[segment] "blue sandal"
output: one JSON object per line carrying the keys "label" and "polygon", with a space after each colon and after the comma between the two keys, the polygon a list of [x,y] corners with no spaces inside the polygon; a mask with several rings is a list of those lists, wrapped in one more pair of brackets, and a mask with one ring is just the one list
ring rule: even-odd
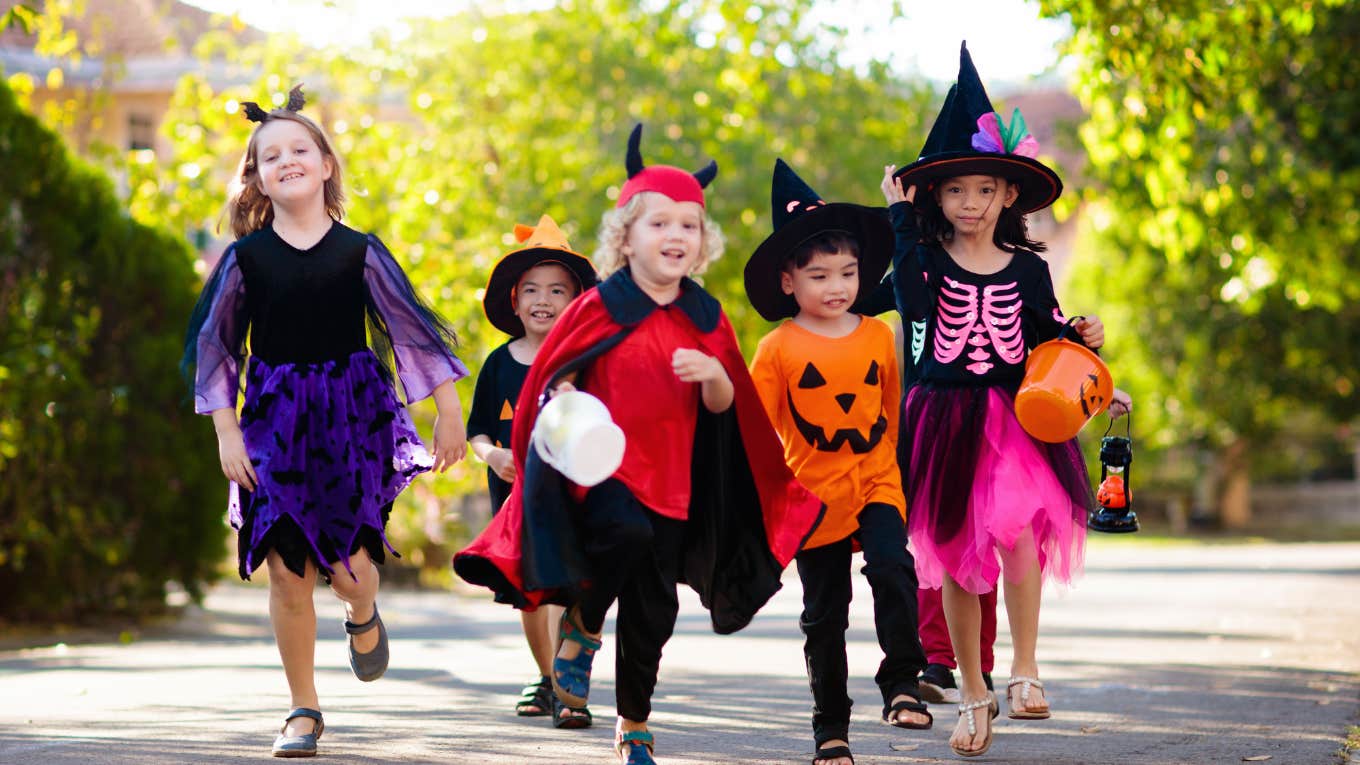
{"label": "blue sandal", "polygon": [[[317,743],[324,729],[324,722],[320,710],[300,707],[292,710],[286,718],[280,735],[275,739],[271,754],[275,757],[311,757],[317,755]],[[313,732],[299,736],[283,736],[283,731],[287,729],[288,722],[296,718],[306,718],[314,720],[315,724]]]}
{"label": "blue sandal", "polygon": [[[621,733],[615,743],[615,749],[623,765],[656,765],[652,755],[654,750],[654,739],[650,731],[633,731]],[[625,756],[625,746],[628,750]]]}
{"label": "blue sandal", "polygon": [[569,660],[556,655],[553,660],[553,674],[552,683],[555,694],[567,707],[580,708],[586,706],[589,693],[590,677],[595,654],[601,647],[601,641],[588,636],[581,627],[572,620],[569,609],[563,612],[559,627],[559,634],[562,641],[570,640],[579,644],[581,648],[577,656]]}

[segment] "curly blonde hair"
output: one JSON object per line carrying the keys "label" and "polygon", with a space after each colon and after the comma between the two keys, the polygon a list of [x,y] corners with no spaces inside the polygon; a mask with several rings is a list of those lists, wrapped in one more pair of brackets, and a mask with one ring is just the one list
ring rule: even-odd
{"label": "curly blonde hair", "polygon": [[[598,236],[599,243],[593,257],[601,281],[628,264],[627,258],[622,251],[629,229],[644,213],[647,198],[662,195],[658,192],[644,191],[635,194],[624,206],[612,209],[604,214]],[[692,277],[703,273],[710,263],[721,257],[725,248],[725,241],[719,225],[709,217],[706,208],[703,215],[701,248],[698,262],[688,275]]]}
{"label": "curly blonde hair", "polygon": [[305,127],[324,158],[331,162],[331,176],[323,185],[325,211],[335,220],[343,219],[345,198],[340,161],[323,129],[311,118],[286,108],[279,108],[270,111],[266,120],[257,125],[251,135],[234,177],[230,185],[226,211],[233,235],[240,238],[270,225],[274,216],[272,201],[261,192],[258,168],[258,134],[264,126],[278,120],[287,120],[295,122]]}

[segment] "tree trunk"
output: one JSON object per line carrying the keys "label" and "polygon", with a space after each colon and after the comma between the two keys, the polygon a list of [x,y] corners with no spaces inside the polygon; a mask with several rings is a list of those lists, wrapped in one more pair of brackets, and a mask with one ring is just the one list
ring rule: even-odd
{"label": "tree trunk", "polygon": [[1246,439],[1238,438],[1218,453],[1214,472],[1217,478],[1217,508],[1222,527],[1228,529],[1240,529],[1249,525],[1251,520],[1251,485],[1248,459],[1250,446]]}

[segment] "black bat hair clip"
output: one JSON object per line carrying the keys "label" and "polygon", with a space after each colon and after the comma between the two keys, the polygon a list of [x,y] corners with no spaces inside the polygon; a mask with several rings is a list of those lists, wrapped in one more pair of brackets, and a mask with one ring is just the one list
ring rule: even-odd
{"label": "black bat hair clip", "polygon": [[[245,117],[252,122],[262,123],[268,120],[270,116],[268,112],[261,108],[257,102],[248,101],[241,103]],[[290,91],[287,102],[284,108],[289,111],[298,112],[304,107],[306,100],[302,90],[302,84],[294,86]]]}

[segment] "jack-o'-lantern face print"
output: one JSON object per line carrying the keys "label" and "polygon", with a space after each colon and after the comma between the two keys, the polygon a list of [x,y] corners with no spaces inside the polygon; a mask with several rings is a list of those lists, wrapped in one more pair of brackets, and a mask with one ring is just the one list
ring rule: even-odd
{"label": "jack-o'-lantern face print", "polygon": [[1104,410],[1107,403],[1099,385],[1100,379],[1098,375],[1088,374],[1088,380],[1084,380],[1079,390],[1079,396],[1083,413],[1088,418]]}
{"label": "jack-o'-lantern face print", "polygon": [[864,454],[879,444],[887,428],[887,420],[882,411],[879,365],[877,361],[869,361],[862,380],[843,390],[835,389],[815,365],[808,362],[796,384],[787,388],[788,407],[799,432],[809,444],[820,451],[838,452],[843,444],[849,444],[853,453]]}

